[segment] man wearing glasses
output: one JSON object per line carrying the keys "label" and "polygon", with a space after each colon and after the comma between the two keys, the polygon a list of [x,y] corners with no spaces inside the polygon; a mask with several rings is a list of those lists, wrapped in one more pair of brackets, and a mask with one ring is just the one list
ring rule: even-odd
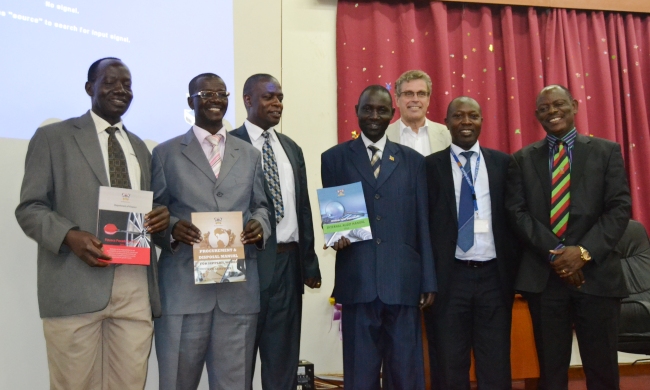
{"label": "man wearing glasses", "polygon": [[[161,389],[197,389],[205,364],[211,389],[250,389],[257,318],[260,307],[256,249],[262,249],[271,232],[260,152],[251,145],[228,134],[223,125],[223,118],[228,106],[228,93],[222,79],[215,74],[205,73],[190,80],[188,104],[195,112],[195,125],[184,134],[158,145],[153,151],[152,174],[152,186],[155,202],[167,206],[171,214],[169,228],[156,242],[162,249],[159,263],[161,298],[164,315],[155,322],[155,338]],[[247,273],[245,282],[195,285],[192,246],[202,240],[202,233],[190,221],[192,212],[211,212],[242,211],[244,219],[244,231],[239,239],[245,244]]]}
{"label": "man wearing glasses", "polygon": [[432,85],[430,77],[424,72],[420,70],[410,70],[400,75],[395,84],[395,92],[397,104],[401,117],[387,128],[386,133],[389,140],[412,148],[425,156],[447,148],[451,143],[450,134],[445,125],[428,120],[426,116],[429,105]]}

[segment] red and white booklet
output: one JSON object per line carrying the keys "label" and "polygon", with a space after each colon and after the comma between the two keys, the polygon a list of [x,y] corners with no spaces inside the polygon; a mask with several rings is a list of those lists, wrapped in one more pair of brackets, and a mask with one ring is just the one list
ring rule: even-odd
{"label": "red and white booklet", "polygon": [[99,191],[97,237],[103,242],[103,251],[113,258],[109,263],[116,264],[150,265],[151,238],[144,226],[145,215],[152,210],[153,198],[153,192],[102,186]]}

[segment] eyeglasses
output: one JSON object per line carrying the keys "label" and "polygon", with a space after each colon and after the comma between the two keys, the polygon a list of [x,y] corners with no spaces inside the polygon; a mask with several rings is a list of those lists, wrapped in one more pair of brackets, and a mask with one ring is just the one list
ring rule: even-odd
{"label": "eyeglasses", "polygon": [[217,98],[223,100],[227,99],[230,94],[229,92],[225,91],[200,91],[193,95],[190,96],[193,97],[197,97],[197,96],[204,100],[209,99]]}
{"label": "eyeglasses", "polygon": [[416,96],[416,94],[418,98],[424,98],[430,95],[428,94],[430,93],[423,91],[419,91],[416,93],[412,91],[410,91],[400,92],[399,96],[403,96],[407,98],[412,98]]}

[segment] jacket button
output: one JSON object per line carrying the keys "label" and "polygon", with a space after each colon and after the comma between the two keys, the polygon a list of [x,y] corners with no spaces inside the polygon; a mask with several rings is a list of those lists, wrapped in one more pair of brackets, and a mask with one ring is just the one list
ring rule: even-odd
{"label": "jacket button", "polygon": [[380,199],[380,195],[379,194],[375,194],[375,199]]}
{"label": "jacket button", "polygon": [[223,195],[223,193],[219,192],[216,194],[218,197],[222,197]]}
{"label": "jacket button", "polygon": [[377,221],[381,220],[381,216],[377,215],[376,218],[376,220],[379,220]]}
{"label": "jacket button", "polygon": [[378,245],[381,244],[381,239],[377,239],[376,241]]}

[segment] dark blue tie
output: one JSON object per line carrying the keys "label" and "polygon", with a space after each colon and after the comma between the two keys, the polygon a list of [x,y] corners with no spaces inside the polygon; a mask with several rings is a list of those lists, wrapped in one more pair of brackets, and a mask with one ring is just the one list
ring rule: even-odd
{"label": "dark blue tie", "polygon": [[[461,188],[459,204],[458,221],[458,233],[457,246],[466,253],[474,244],[474,206],[471,189],[464,176],[461,180]],[[470,180],[473,182],[471,168],[471,157],[474,152],[472,151],[461,152],[460,154],[466,158],[466,162],[463,168]]]}

